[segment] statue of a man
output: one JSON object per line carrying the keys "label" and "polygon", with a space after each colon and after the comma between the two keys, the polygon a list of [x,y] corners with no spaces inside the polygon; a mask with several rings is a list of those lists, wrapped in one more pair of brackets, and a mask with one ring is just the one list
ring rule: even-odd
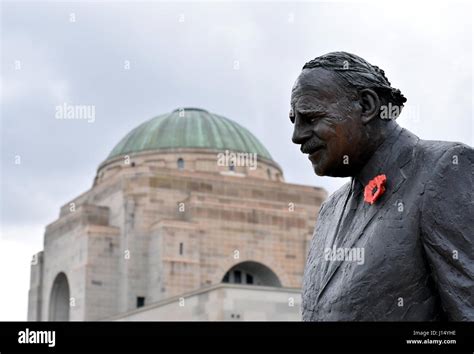
{"label": "statue of a man", "polygon": [[300,145],[302,153],[307,154],[317,176],[351,177],[351,181],[334,193],[321,206],[307,260],[303,281],[303,321],[428,321],[439,320],[474,321],[474,209],[473,205],[474,149],[462,143],[422,140],[394,122],[406,100],[399,90],[393,88],[382,70],[355,55],[344,52],[334,52],[319,57],[305,64],[292,90],[290,118],[294,125],[293,142]]}

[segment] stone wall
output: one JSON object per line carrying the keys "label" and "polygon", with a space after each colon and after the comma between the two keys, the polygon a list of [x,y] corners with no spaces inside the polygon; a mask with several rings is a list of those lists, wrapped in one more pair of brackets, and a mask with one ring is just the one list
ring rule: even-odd
{"label": "stone wall", "polygon": [[[200,153],[184,155],[180,154],[143,154],[132,160],[136,165],[120,166],[121,162],[117,159],[100,167],[94,187],[61,207],[59,219],[46,227],[42,264],[32,266],[28,319],[48,320],[52,283],[61,271],[66,275],[74,305],[70,309],[70,320],[95,320],[137,309],[137,297],[145,298],[145,306],[204,288],[219,285],[228,270],[239,263],[251,261],[267,266],[278,278],[283,288],[300,288],[309,243],[320,205],[326,197],[326,192],[319,188],[284,183],[282,178],[271,178],[281,171],[279,166],[271,162],[265,162],[258,171],[214,171],[208,154]],[[185,156],[185,169],[179,170],[174,164],[179,156]],[[245,297],[251,293],[234,290],[233,294]]]}
{"label": "stone wall", "polygon": [[214,286],[203,288],[195,292],[183,294],[124,314],[106,319],[120,321],[301,321],[301,304],[300,289],[263,287],[226,284],[219,284]]}

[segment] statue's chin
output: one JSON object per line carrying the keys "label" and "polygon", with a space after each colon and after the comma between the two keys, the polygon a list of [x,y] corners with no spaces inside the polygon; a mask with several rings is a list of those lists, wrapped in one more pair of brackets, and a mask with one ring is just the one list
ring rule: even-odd
{"label": "statue's chin", "polygon": [[325,175],[321,173],[316,170],[314,170],[314,171],[316,175],[321,177],[325,176]]}
{"label": "statue's chin", "polygon": [[313,164],[313,169],[316,175],[321,176],[321,177],[324,176],[328,176],[324,170],[320,166],[316,165]]}
{"label": "statue's chin", "polygon": [[323,168],[322,166],[313,164],[313,169],[316,175],[317,175],[321,177],[337,177],[341,178],[348,177],[352,176],[351,172],[346,170],[347,169],[338,169],[336,168],[332,169],[328,168]]}

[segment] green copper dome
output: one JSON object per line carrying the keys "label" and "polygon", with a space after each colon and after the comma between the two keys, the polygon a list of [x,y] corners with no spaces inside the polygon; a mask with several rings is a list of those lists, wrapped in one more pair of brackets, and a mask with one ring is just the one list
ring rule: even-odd
{"label": "green copper dome", "polygon": [[158,116],[140,125],[128,133],[114,148],[107,159],[123,155],[144,151],[177,148],[200,148],[216,150],[229,150],[233,152],[242,152],[257,153],[257,156],[272,160],[271,156],[264,146],[245,128],[228,118],[197,108],[182,108],[170,113]]}

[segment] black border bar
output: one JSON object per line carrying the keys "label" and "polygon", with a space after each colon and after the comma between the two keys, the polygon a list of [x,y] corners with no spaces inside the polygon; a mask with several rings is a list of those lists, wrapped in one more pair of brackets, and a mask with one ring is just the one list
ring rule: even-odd
{"label": "black border bar", "polygon": [[[96,352],[109,353],[126,352],[130,353],[151,352],[204,352],[208,353],[237,352],[284,352],[293,353],[304,352],[319,353],[323,352],[338,353],[370,352],[385,353],[433,352],[438,353],[474,353],[474,322],[435,322],[431,323],[409,322],[398,323],[388,322],[355,323],[345,322],[321,322],[317,323],[301,322],[0,322],[0,353],[29,352],[48,352],[55,353],[72,352],[83,353]],[[46,344],[18,344],[20,331],[32,331],[55,331],[55,347],[50,347]],[[433,344],[435,340],[455,340],[457,344]],[[416,340],[427,341],[422,344],[407,344],[407,340]]]}

